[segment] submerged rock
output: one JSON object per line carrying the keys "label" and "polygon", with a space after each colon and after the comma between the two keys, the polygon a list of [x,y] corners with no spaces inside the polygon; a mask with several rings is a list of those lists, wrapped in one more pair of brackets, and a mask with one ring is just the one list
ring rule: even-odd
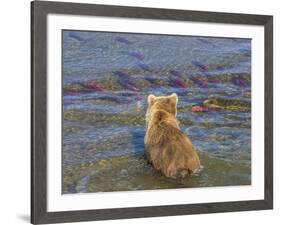
{"label": "submerged rock", "polygon": [[76,93],[81,92],[89,92],[89,90],[81,85],[81,84],[74,83],[74,84],[65,85],[63,88],[64,92],[67,93],[71,92],[75,93],[76,91]]}
{"label": "submerged rock", "polygon": [[75,121],[86,122],[90,124],[101,122],[105,122],[118,124],[131,125],[145,125],[145,118],[144,111],[139,113],[138,115],[135,115],[131,113],[121,114],[108,114],[96,112],[85,112],[73,110],[69,110],[64,112],[64,119],[67,120]]}
{"label": "submerged rock", "polygon": [[241,111],[250,111],[251,109],[251,102],[249,101],[240,100],[236,99],[226,99],[215,97],[213,97],[208,99],[203,102],[203,105],[207,107],[211,107],[218,108],[226,110]]}

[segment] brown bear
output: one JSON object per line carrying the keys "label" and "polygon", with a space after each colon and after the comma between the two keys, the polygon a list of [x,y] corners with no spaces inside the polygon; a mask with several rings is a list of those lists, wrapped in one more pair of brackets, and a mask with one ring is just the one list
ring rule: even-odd
{"label": "brown bear", "polygon": [[163,96],[157,97],[153,95],[149,95],[147,99],[148,103],[148,106],[146,114],[146,127],[147,129],[145,137],[146,155],[148,160],[153,166],[157,170],[161,171],[166,177],[173,178],[181,178],[194,172],[196,172],[202,168],[200,162],[198,155],[191,141],[180,129],[178,120],[176,118],[178,97],[174,92],[171,96]]}

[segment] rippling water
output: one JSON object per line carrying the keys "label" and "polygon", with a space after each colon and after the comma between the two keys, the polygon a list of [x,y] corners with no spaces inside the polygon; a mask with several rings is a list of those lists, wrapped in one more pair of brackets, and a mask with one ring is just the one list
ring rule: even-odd
{"label": "rippling water", "polygon": [[[173,188],[237,185],[251,184],[251,58],[251,39],[158,35],[132,34],[124,33],[63,31],[63,189],[64,193],[137,190],[148,189]],[[144,147],[146,99],[149,94],[160,95],[166,95],[175,92],[179,95],[178,112],[178,118],[182,129],[191,139],[199,152],[204,169],[201,173],[181,180],[171,180],[154,171],[146,162],[143,157]],[[203,112],[195,112],[194,106],[203,107],[205,99],[217,99],[221,110],[208,109]]]}

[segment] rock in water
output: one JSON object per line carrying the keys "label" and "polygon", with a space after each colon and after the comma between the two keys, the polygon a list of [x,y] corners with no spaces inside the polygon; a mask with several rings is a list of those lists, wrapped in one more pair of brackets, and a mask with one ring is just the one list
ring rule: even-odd
{"label": "rock in water", "polygon": [[233,99],[226,99],[214,97],[209,99],[208,99],[203,102],[203,105],[208,107],[219,108],[227,110],[242,111],[249,111],[251,108],[251,102],[241,100]]}

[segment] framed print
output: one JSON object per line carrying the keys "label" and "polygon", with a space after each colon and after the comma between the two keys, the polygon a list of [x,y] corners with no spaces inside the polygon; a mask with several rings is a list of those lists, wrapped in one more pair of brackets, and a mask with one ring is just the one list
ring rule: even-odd
{"label": "framed print", "polygon": [[273,208],[273,16],[118,6],[36,1],[31,3],[31,58],[32,68],[31,81],[32,85],[31,126],[32,145],[31,154],[31,222],[35,224],[179,215],[269,209]]}

